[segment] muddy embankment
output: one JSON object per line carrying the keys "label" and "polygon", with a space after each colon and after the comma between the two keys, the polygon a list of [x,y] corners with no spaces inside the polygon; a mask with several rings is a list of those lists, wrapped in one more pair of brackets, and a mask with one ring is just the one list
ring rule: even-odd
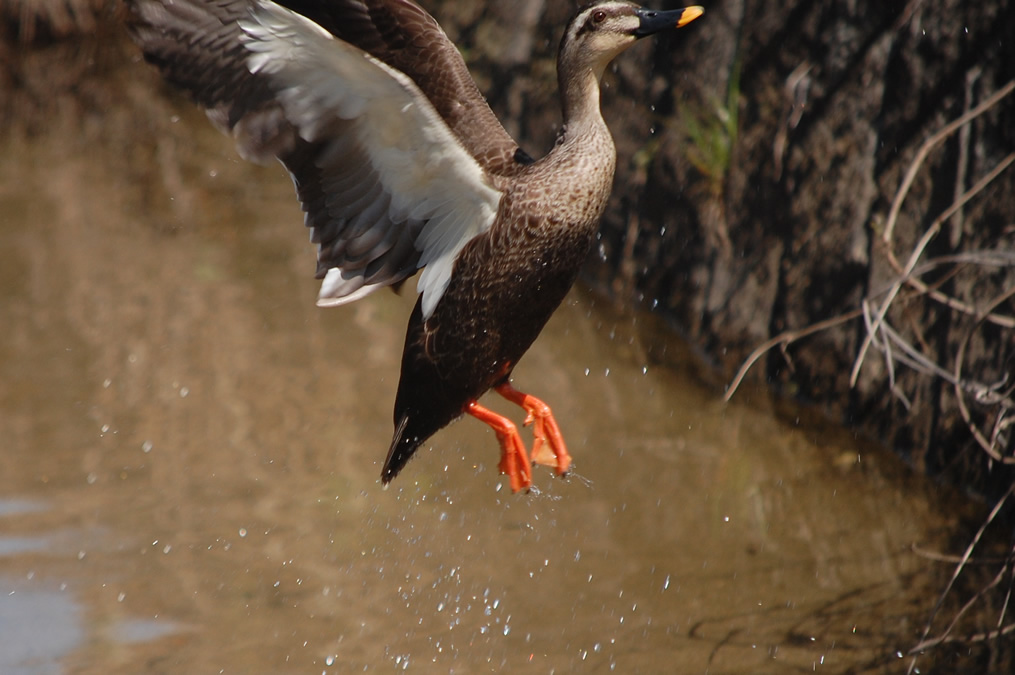
{"label": "muddy embankment", "polygon": [[[643,306],[665,317],[716,366],[717,382],[729,387],[745,369],[747,378],[815,404],[835,418],[891,445],[917,468],[993,497],[1010,487],[1015,456],[1015,245],[1015,94],[1011,94],[1015,67],[1015,4],[1000,2],[836,2],[750,3],[728,0],[707,5],[705,17],[682,30],[625,54],[606,77],[602,104],[619,151],[617,186],[585,275],[623,305]],[[46,107],[95,114],[116,94],[99,84],[115,63],[137,57],[123,39],[121,5],[103,0],[0,0],[0,113],[5,127],[16,124],[41,133]],[[531,155],[550,148],[559,124],[554,67],[557,38],[572,9],[571,3],[524,0],[508,3],[432,0],[426,4],[460,45],[495,110]]]}
{"label": "muddy embankment", "polygon": [[[622,303],[640,305],[662,314],[713,362],[727,387],[750,357],[747,377],[818,405],[836,418],[892,446],[919,469],[988,494],[1001,494],[1013,481],[1015,399],[1015,167],[1009,167],[1015,148],[1015,37],[1015,5],[999,2],[834,2],[750,3],[732,0],[707,5],[703,19],[665,39],[623,55],[607,79],[602,107],[617,140],[619,163],[613,201],[603,223],[601,245],[588,262],[587,275]],[[476,53],[472,58],[495,108],[531,153],[548,148],[559,119],[552,76],[555,41],[531,36],[554,35],[569,11],[567,4],[530,0],[471,14],[452,2],[436,3]]]}

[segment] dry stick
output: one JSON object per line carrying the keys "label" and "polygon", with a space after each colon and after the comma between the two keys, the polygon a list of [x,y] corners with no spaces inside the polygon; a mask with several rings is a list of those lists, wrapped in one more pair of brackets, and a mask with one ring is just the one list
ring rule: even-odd
{"label": "dry stick", "polygon": [[[914,276],[920,276],[938,267],[949,265],[973,265],[999,267],[1015,266],[1015,251],[1004,251],[996,249],[976,249],[976,250],[947,254],[928,259],[914,270]],[[977,315],[979,311],[971,308],[963,311],[972,315]]]}
{"label": "dry stick", "polygon": [[940,636],[922,642],[914,647],[911,651],[918,651],[929,646],[946,642],[950,640],[957,640],[962,638],[950,636],[953,630],[961,618],[983,597],[985,593],[998,585],[1007,571],[1007,567],[1003,566],[991,581],[977,591],[962,607],[954,616],[951,621]]}
{"label": "dry stick", "polygon": [[[897,262],[891,247],[891,239],[899,211],[918,170],[931,150],[960,127],[982,114],[1015,89],[1015,80],[1012,80],[981,104],[948,125],[924,143],[906,174],[893,202],[882,239],[888,246],[889,259]],[[784,347],[801,338],[841,324],[865,314],[864,309],[858,309],[795,331],[785,331],[767,341],[754,350],[738,371],[723,399],[729,401],[754,363],[765,353],[780,343]],[[920,281],[909,276],[912,271],[911,267],[908,274],[903,274],[903,279],[892,285],[875,327],[880,324],[891,303],[901,289],[901,283],[907,283],[949,307],[965,311],[968,306],[960,301],[928,287]],[[963,196],[964,200],[954,208],[959,208],[1009,165],[1015,158],[1012,154],[1006,158],[989,174]],[[872,339],[871,325],[868,325],[868,333],[851,375],[850,385],[855,386],[860,366]],[[914,266],[919,259],[919,255],[935,233],[928,229],[910,260]],[[990,315],[989,320],[1002,326],[1015,327],[1015,318],[1003,316]],[[951,208],[946,213],[954,213]],[[941,224],[936,219],[938,229]]]}
{"label": "dry stick", "polygon": [[[1015,151],[1005,158],[935,219],[920,240],[908,259],[906,265],[902,267],[893,252],[890,241],[885,240],[889,261],[901,276],[895,283],[882,305],[872,326],[868,325],[868,333],[856,358],[850,380],[850,385],[855,386],[861,368],[868,350],[893,301],[903,285],[908,284],[933,296],[937,295],[951,297],[931,288],[913,276],[913,270],[931,239],[936,236],[945,221],[960,209],[970,199],[980,192],[1015,161]],[[997,317],[1003,322],[1004,317]]]}
{"label": "dry stick", "polygon": [[[941,636],[923,641],[911,649],[910,653],[921,651],[941,644],[959,642],[966,643],[981,642],[998,638],[1015,631],[1015,622],[1000,627],[996,630],[964,636],[950,636],[947,631]],[[981,591],[985,591],[997,585],[1001,578],[997,578]],[[965,611],[978,598],[974,597],[961,611]],[[948,632],[952,629],[954,625],[949,625]],[[999,576],[1003,574],[1003,569]]]}
{"label": "dry stick", "polygon": [[856,358],[850,379],[850,387],[855,386],[858,378],[860,369],[867,353],[892,303],[905,283],[929,242],[936,235],[940,225],[940,221],[935,221],[935,225],[927,230],[910,256],[900,278],[893,283],[877,314],[876,320],[869,324],[867,334]]}
{"label": "dry stick", "polygon": [[786,331],[767,341],[754,350],[740,368],[736,376],[729,386],[724,398],[728,402],[752,366],[762,355],[775,346],[780,344],[787,345],[799,339],[820,331],[845,323],[861,315],[861,310],[853,310],[853,311],[822,321],[800,330]]}
{"label": "dry stick", "polygon": [[[931,561],[954,564],[960,563],[962,559],[960,556],[945,554],[940,552],[922,548],[917,544],[914,543],[910,545],[910,551],[916,555]],[[967,561],[967,565],[992,565],[1001,563],[1006,564],[1011,561],[1011,556],[1002,557],[980,558]]]}
{"label": "dry stick", "polygon": [[1015,89],[1015,80],[1012,80],[975,108],[960,117],[929,138],[921,147],[907,172],[892,204],[882,239],[886,244],[890,244],[898,214],[919,169],[929,153],[934,147],[945,140],[959,128],[985,112]]}
{"label": "dry stick", "polygon": [[902,352],[895,358],[915,371],[940,377],[949,383],[953,383],[952,373],[947,371],[930,359],[904,339],[901,334],[894,330],[891,325],[886,323],[883,328],[889,340],[899,346]]}
{"label": "dry stick", "polygon": [[[942,222],[961,209],[963,205],[984,188],[1015,161],[1015,151],[1000,161],[991,172],[987,174],[957,200],[944,212],[936,219],[934,224],[939,226]],[[973,314],[977,313],[971,306],[938,290],[930,288],[916,276],[910,276],[906,278],[906,283],[935,300],[951,308],[967,314]],[[1006,327],[1015,327],[1015,318],[1008,316],[991,314],[984,318],[990,322]],[[895,257],[889,248],[889,259],[896,271],[902,271]]]}
{"label": "dry stick", "polygon": [[[894,262],[893,267],[902,273],[901,283],[907,282],[913,267],[929,241],[940,228],[941,221],[940,216],[924,235],[910,257],[905,270],[899,270],[892,246],[892,239],[899,212],[904,201],[918,172],[930,151],[950,136],[957,130],[989,109],[1015,89],[1015,80],[1012,80],[982,103],[943,128],[924,142],[906,173],[891,206],[882,240],[886,246],[889,258]],[[869,330],[856,359],[850,380],[850,385],[855,386],[860,369],[873,338],[873,331]],[[963,205],[968,199],[985,186],[986,182],[982,180],[946,211],[949,217]],[[878,313],[878,317],[874,324],[874,332],[876,332],[899,290],[894,287]],[[1007,158],[987,176],[992,179],[1012,162]]]}
{"label": "dry stick", "polygon": [[1008,498],[1015,492],[1015,483],[1013,483],[1004,495],[998,501],[967,547],[963,555],[946,587],[940,596],[926,624],[919,644],[909,651],[915,656],[910,663],[908,672],[912,673],[915,667],[916,659],[915,652],[919,651],[919,648],[927,642],[927,636],[930,632],[934,619],[943,605],[945,599],[970,558],[974,549],[978,544],[986,529],[995,518]]}
{"label": "dry stick", "polygon": [[970,642],[982,642],[998,638],[1009,634],[1015,631],[1015,622],[1001,627],[997,630],[965,636],[959,636],[953,637],[947,636],[926,641],[919,646],[922,648],[926,648],[934,646],[944,643],[961,642],[965,643]]}
{"label": "dry stick", "polygon": [[1015,295],[1015,286],[993,300],[966,334],[959,344],[956,356],[954,379],[954,388],[960,412],[974,438],[984,451],[995,461],[1005,464],[1015,464],[1015,457],[1004,457],[995,448],[993,443],[987,439],[973,422],[965,400],[963,389],[961,385],[961,373],[964,360],[966,347],[975,331],[985,321],[982,317],[989,313],[996,307]]}
{"label": "dry stick", "polygon": [[1015,629],[1015,623],[1004,625],[1004,618],[1011,593],[1011,583],[1009,587],[999,617],[997,630],[966,636],[951,636],[950,634],[954,627],[963,615],[980,599],[990,590],[997,586],[1009,570],[1009,566],[1013,558],[1010,554],[1003,562],[1001,568],[992,580],[984,586],[963,606],[940,636],[932,639],[923,641],[911,649],[910,653],[921,651],[939,644],[960,641],[966,643],[984,641],[1001,637]]}
{"label": "dry stick", "polygon": [[[1007,628],[1004,624],[1004,619],[1011,599],[1013,587],[1013,582],[1015,582],[1015,576],[1009,582],[1008,586],[998,619],[998,630],[996,631],[1000,637],[1002,631]],[[1009,567],[1011,564],[1014,552],[1009,556],[1009,560],[1005,563],[1005,567],[1010,569]],[[1009,626],[1015,626],[1015,624],[1009,624]]]}
{"label": "dry stick", "polygon": [[[958,141],[959,149],[956,164],[956,172],[954,188],[954,199],[958,200],[966,183],[969,160],[969,149],[971,134],[971,125],[964,125],[960,131]],[[974,96],[973,88],[982,74],[982,66],[978,64],[966,72],[966,78],[963,102],[964,113],[968,111]],[[952,220],[949,242],[951,250],[957,248],[961,241],[964,227],[964,214],[960,209]]]}

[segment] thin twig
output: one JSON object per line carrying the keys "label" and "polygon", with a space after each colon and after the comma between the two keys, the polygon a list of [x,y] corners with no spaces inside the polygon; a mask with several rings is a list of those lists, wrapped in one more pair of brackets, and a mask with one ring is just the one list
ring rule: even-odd
{"label": "thin twig", "polygon": [[741,366],[726,392],[724,400],[728,402],[731,398],[752,366],[761,356],[774,347],[781,344],[785,346],[797,340],[815,333],[840,325],[856,318],[861,314],[861,310],[855,310],[826,320],[821,321],[803,329],[791,331],[785,331],[763,343],[752,352]]}
{"label": "thin twig", "polygon": [[962,639],[951,636],[952,631],[963,616],[990,590],[998,585],[1007,571],[1007,566],[1002,566],[1002,568],[988,584],[978,590],[962,607],[952,618],[950,623],[938,637],[923,641],[910,649],[910,653],[918,652],[932,646],[953,640]]}
{"label": "thin twig", "polygon": [[[925,549],[914,543],[909,547],[914,554],[931,561],[954,564],[960,563],[963,559],[959,556],[946,554],[936,551]],[[1005,564],[1011,561],[1009,557],[993,557],[989,558],[969,559],[965,565],[988,565]]]}
{"label": "thin twig", "polygon": [[882,304],[873,325],[869,324],[867,334],[856,358],[850,380],[850,385],[855,386],[867,352],[885,316],[903,284],[912,285],[922,292],[930,293],[931,289],[921,282],[914,284],[913,270],[929,243],[939,232],[943,223],[955,213],[970,199],[981,191],[1015,161],[1015,151],[1003,159],[987,174],[936,218],[921,238],[907,260],[906,265],[901,267],[892,250],[890,239],[885,239],[889,259],[892,265],[899,272],[900,277],[893,285],[888,296]]}
{"label": "thin twig", "polygon": [[929,242],[937,233],[940,228],[940,221],[936,221],[934,226],[926,231],[911,254],[900,277],[891,287],[886,298],[879,309],[876,320],[869,324],[867,334],[856,358],[850,379],[850,387],[855,386],[859,376],[859,372],[871,344],[892,303],[905,283]]}
{"label": "thin twig", "polygon": [[[956,202],[937,219],[931,229],[938,226],[949,216],[955,213],[959,207],[984,188],[1015,161],[1015,151],[1007,156],[990,172],[965,193],[961,202]],[[925,293],[933,299],[951,308],[967,314],[975,314],[970,305],[937,290],[930,288],[918,278],[919,274],[913,274],[905,277],[906,283],[921,293]],[[1006,327],[1015,327],[1015,317],[992,314],[985,318],[992,323]],[[889,250],[888,257],[891,264],[899,271],[898,262],[893,253]]]}
{"label": "thin twig", "polygon": [[[927,637],[930,632],[934,620],[942,607],[945,600],[971,556],[974,549],[978,544],[987,528],[994,520],[1007,500],[1015,491],[1015,483],[1013,483],[1002,497],[996,503],[985,521],[980,527],[968,545],[955,569],[951,578],[941,594],[926,623],[920,642],[917,646],[910,650],[911,654],[919,651],[919,647],[928,643]],[[916,663],[916,655],[910,662],[908,673],[912,673]]]}
{"label": "thin twig", "polygon": [[882,239],[886,244],[890,244],[898,214],[920,167],[932,149],[945,140],[963,125],[987,111],[999,101],[1015,90],[1015,80],[1011,80],[982,103],[943,128],[924,142],[906,173],[890,209]]}
{"label": "thin twig", "polygon": [[1015,286],[993,300],[985,309],[982,314],[966,334],[958,346],[955,362],[954,384],[955,392],[960,413],[974,438],[984,451],[994,460],[1006,464],[1015,464],[1015,457],[1004,457],[997,450],[992,442],[987,439],[973,422],[960,386],[962,367],[965,356],[965,350],[972,336],[984,320],[982,316],[991,313],[993,309],[1015,296]]}
{"label": "thin twig", "polygon": [[927,640],[914,647],[910,652],[911,653],[922,651],[940,644],[959,642],[966,643],[981,642],[998,638],[1009,634],[1015,631],[1015,623],[1011,623],[997,630],[965,636],[953,636],[945,635]]}

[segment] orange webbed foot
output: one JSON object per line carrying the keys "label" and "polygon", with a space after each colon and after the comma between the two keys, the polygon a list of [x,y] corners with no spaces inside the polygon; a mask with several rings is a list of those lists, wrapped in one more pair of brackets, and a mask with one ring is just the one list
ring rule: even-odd
{"label": "orange webbed foot", "polygon": [[495,388],[499,394],[523,408],[527,414],[524,425],[533,425],[534,440],[531,456],[534,463],[555,468],[558,475],[565,475],[570,467],[571,459],[559,427],[549,406],[540,399],[516,390],[508,382]]}
{"label": "orange webbed foot", "polygon": [[531,465],[524,446],[515,424],[508,419],[472,401],[466,407],[466,413],[484,422],[494,430],[500,443],[502,454],[498,467],[501,473],[509,477],[512,491],[516,492],[530,487],[532,482],[531,475]]}

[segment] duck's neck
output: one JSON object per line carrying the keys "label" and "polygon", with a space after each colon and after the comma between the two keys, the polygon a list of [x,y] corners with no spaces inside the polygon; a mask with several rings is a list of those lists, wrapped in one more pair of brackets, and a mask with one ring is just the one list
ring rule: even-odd
{"label": "duck's neck", "polygon": [[607,140],[612,147],[612,137],[602,117],[600,106],[600,80],[603,70],[591,68],[586,65],[576,67],[562,62],[558,68],[558,74],[562,105],[564,127],[558,147],[575,143],[582,144],[590,140],[597,141]]}

